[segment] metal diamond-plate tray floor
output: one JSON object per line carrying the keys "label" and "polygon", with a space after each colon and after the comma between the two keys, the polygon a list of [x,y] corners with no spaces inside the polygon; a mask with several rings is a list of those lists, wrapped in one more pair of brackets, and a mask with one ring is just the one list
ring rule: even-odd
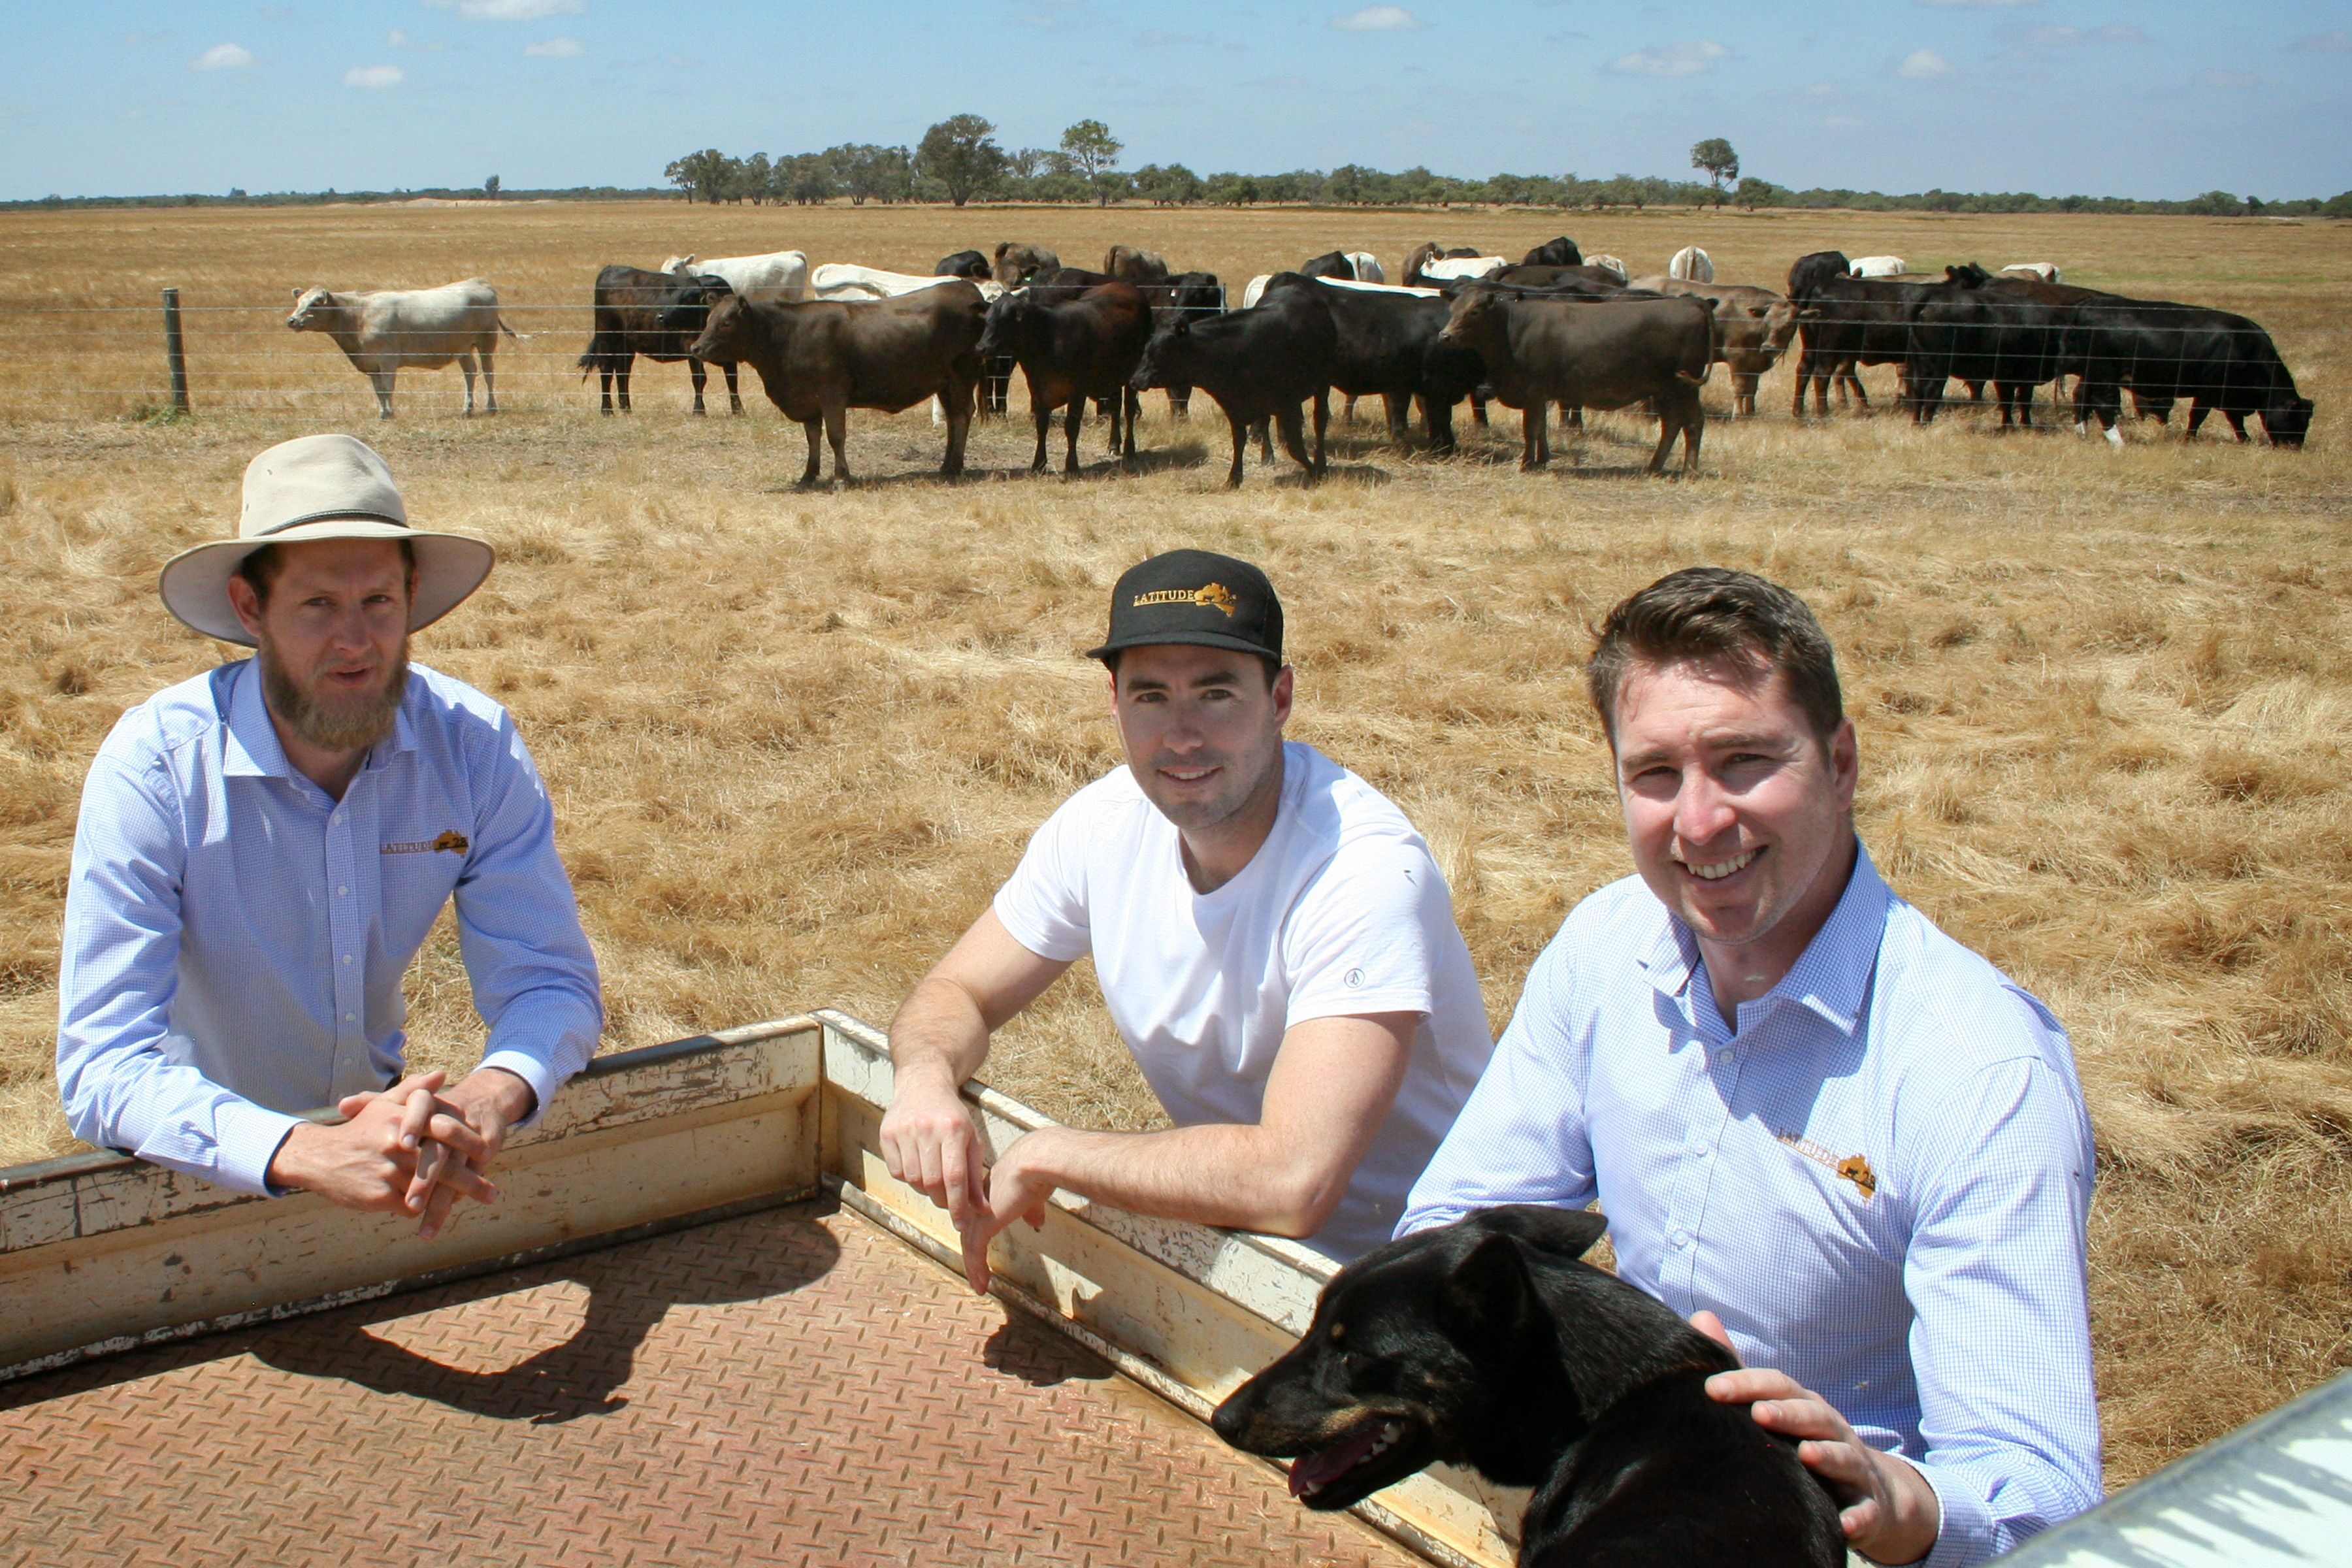
{"label": "metal diamond-plate tray floor", "polygon": [[1075,1344],[985,1297],[855,1215],[802,1205],[432,1290],[96,1362],[0,1389],[0,1564],[462,1563],[1184,1564],[1410,1564],[1412,1558],[1350,1517],[1309,1514],[1287,1497],[1277,1474],[1241,1456]]}

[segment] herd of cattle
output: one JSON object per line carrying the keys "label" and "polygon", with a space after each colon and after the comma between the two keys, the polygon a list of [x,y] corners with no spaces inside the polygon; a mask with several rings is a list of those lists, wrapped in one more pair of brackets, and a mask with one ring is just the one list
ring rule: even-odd
{"label": "herd of cattle", "polygon": [[[943,257],[929,276],[808,261],[803,252],[604,268],[593,283],[593,334],[577,367],[598,377],[603,412],[628,411],[634,360],[687,363],[701,415],[708,364],[719,366],[739,415],[738,366],[750,363],[770,399],[807,433],[806,484],[818,479],[823,441],[833,447],[835,479],[846,481],[845,413],[852,407],[899,412],[929,398],[948,441],[942,473],[959,475],[974,412],[1003,414],[1013,367],[1025,377],[1037,438],[1032,469],[1045,469],[1052,416],[1064,413],[1066,472],[1076,472],[1078,431],[1089,402],[1106,416],[1112,453],[1132,458],[1140,391],[1165,389],[1180,419],[1196,386],[1216,400],[1232,426],[1230,484],[1240,484],[1250,436],[1271,462],[1273,434],[1311,476],[1323,474],[1330,394],[1385,399],[1391,438],[1404,445],[1416,405],[1430,450],[1454,449],[1454,408],[1466,399],[1482,425],[1490,398],[1523,414],[1523,468],[1549,461],[1549,409],[1580,427],[1583,410],[1643,406],[1660,421],[1650,472],[1662,472],[1678,438],[1685,470],[1696,467],[1706,420],[1699,392],[1717,363],[1730,374],[1735,416],[1753,415],[1759,379],[1798,345],[1793,416],[1828,416],[1832,399],[1868,408],[1857,366],[1897,365],[1901,406],[1922,424],[1934,418],[1952,381],[1997,395],[2002,426],[2031,425],[2035,387],[2069,396],[2078,431],[2095,418],[2113,443],[2125,390],[2142,416],[2164,420],[2185,401],[2189,436],[2218,411],[2242,442],[2250,414],[2275,446],[2302,446],[2312,413],[2266,332],[2250,319],[2207,308],[2130,298],[2064,284],[2048,263],[1909,275],[1901,258],[1811,253],[1791,266],[1785,292],[1717,281],[1710,257],[1685,247],[1660,275],[1634,278],[1616,257],[1585,255],[1564,235],[1519,259],[1425,243],[1409,254],[1394,284],[1370,253],[1335,251],[1247,282],[1236,309],[1215,274],[1172,270],[1160,255],[1117,245],[1097,270],[1067,266],[1044,247],[1013,243]],[[299,289],[289,328],[329,332],[372,384],[387,418],[397,369],[459,364],[470,415],[478,366],[493,412],[492,361],[503,326],[492,286],[480,278],[421,291]]]}

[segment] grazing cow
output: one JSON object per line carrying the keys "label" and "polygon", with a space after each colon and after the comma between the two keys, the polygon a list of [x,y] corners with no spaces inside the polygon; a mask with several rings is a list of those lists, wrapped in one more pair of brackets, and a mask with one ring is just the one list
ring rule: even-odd
{"label": "grazing cow", "polygon": [[2074,418],[2080,427],[2095,415],[2110,442],[2121,444],[2116,426],[2123,386],[2152,401],[2192,400],[2183,439],[2193,439],[2208,414],[2221,412],[2240,442],[2247,440],[2244,419],[2258,415],[2273,446],[2302,447],[2315,405],[2302,395],[2267,332],[2249,318],[2203,307],[2105,297],[2075,304],[2068,356],[2083,367],[2074,395]]}
{"label": "grazing cow", "polygon": [[2060,268],[2047,261],[2019,264],[2010,264],[2001,268],[2001,275],[2029,276],[2048,283],[2056,284],[2062,281]]}
{"label": "grazing cow", "polygon": [[[684,277],[622,265],[603,268],[595,280],[593,298],[593,335],[577,363],[583,378],[593,372],[600,377],[600,412],[613,415],[616,384],[619,412],[631,412],[630,382],[635,356],[643,355],[658,363],[687,362],[693,388],[693,414],[704,415],[705,367],[688,351],[706,322],[709,305],[733,291],[719,277]],[[743,414],[735,368],[731,363],[722,366],[732,414]]]}
{"label": "grazing cow", "polygon": [[327,332],[374,388],[381,419],[394,418],[393,396],[397,372],[404,367],[427,369],[457,363],[465,381],[464,416],[474,413],[474,380],[478,361],[488,414],[497,412],[492,365],[499,336],[519,337],[499,319],[497,291],[486,279],[477,278],[425,289],[331,291],[322,287],[293,289],[295,306],[286,323],[290,330]]}
{"label": "grazing cow", "polygon": [[1038,273],[1061,268],[1058,254],[1045,247],[1019,242],[1001,242],[993,253],[995,282],[1009,288],[1025,283]]}
{"label": "grazing cow", "polygon": [[1798,323],[1796,308],[1788,299],[1763,289],[1734,284],[1703,284],[1664,277],[1651,277],[1635,281],[1631,289],[1667,296],[1708,297],[1717,300],[1715,318],[1718,333],[1716,358],[1730,371],[1733,379],[1735,417],[1754,416],[1759,381],[1781,360],[1795,337]]}
{"label": "grazing cow", "polygon": [[1940,405],[1947,377],[1997,388],[2003,430],[2015,422],[2030,429],[2032,389],[2058,376],[2064,334],[2074,307],[2031,299],[2011,284],[1993,282],[1979,268],[1954,268],[1941,283],[1924,286],[1911,311],[1910,342],[1904,371],[1906,395],[1916,423],[1930,423]]}
{"label": "grazing cow", "polygon": [[1163,281],[1170,276],[1168,263],[1160,253],[1137,249],[1122,245],[1113,245],[1107,254],[1102,270],[1108,278],[1132,284],[1139,284]]}
{"label": "grazing cow", "polygon": [[1585,265],[1601,269],[1613,274],[1622,282],[1630,279],[1630,269],[1624,262],[1615,256],[1604,253],[1585,258]]}
{"label": "grazing cow", "polygon": [[[1179,319],[1198,320],[1225,313],[1226,294],[1215,273],[1192,271],[1173,275],[1162,282],[1139,286],[1139,289],[1154,315],[1155,331]],[[1190,384],[1178,382],[1166,386],[1173,419],[1189,420]]]}
{"label": "grazing cow", "polygon": [[1673,279],[1709,284],[1715,280],[1715,270],[1711,258],[1706,251],[1695,246],[1686,246],[1675,253],[1668,265],[1667,277]]}
{"label": "grazing cow", "polygon": [[773,303],[730,295],[711,305],[704,330],[689,347],[695,358],[723,365],[748,362],[760,376],[768,398],[805,430],[809,452],[801,483],[814,484],[819,477],[822,436],[833,447],[835,482],[846,484],[845,412],[852,406],[898,412],[933,396],[945,407],[947,443],[941,473],[950,479],[961,476],[980,362],[976,350],[988,301],[969,279],[943,279],[939,286],[893,299],[862,302],[827,301]]}
{"label": "grazing cow", "polygon": [[1647,400],[1661,419],[1660,436],[1648,471],[1662,473],[1676,437],[1684,442],[1684,469],[1695,470],[1706,418],[1700,395],[1717,351],[1713,305],[1707,298],[1675,299],[1560,300],[1515,295],[1510,289],[1481,286],[1456,294],[1444,337],[1467,344],[1480,355],[1498,400],[1523,413],[1523,471],[1545,465],[1550,457],[1546,418],[1551,402],[1608,410]]}
{"label": "grazing cow", "polygon": [[1522,258],[1521,266],[1580,266],[1584,264],[1585,258],[1576,242],[1563,234],[1529,250]]}
{"label": "grazing cow", "polygon": [[1435,290],[1321,279],[1336,334],[1330,384],[1351,399],[1378,395],[1384,398],[1390,438],[1401,447],[1408,440],[1408,414],[1415,399],[1420,403],[1432,451],[1454,451],[1453,407],[1483,382],[1486,369],[1474,351],[1441,337],[1449,313],[1446,300]]}
{"label": "grazing cow", "polygon": [[1009,355],[1019,362],[1027,382],[1037,438],[1031,471],[1045,469],[1048,432],[1054,409],[1066,407],[1065,474],[1078,474],[1077,437],[1087,399],[1108,400],[1110,449],[1114,457],[1133,458],[1135,451],[1134,420],[1139,412],[1139,395],[1129,384],[1154,328],[1150,310],[1135,286],[1113,280],[1087,289],[1073,300],[1055,300],[1027,288],[1006,292],[989,306],[978,350],[983,359]]}
{"label": "grazing cow", "polygon": [[1858,258],[1852,263],[1852,274],[1855,277],[1868,279],[1891,279],[1902,276],[1909,270],[1905,259],[1897,256],[1883,255]]}
{"label": "grazing cow", "polygon": [[799,300],[808,298],[810,271],[806,255],[798,249],[766,254],[698,260],[694,256],[672,257],[663,264],[662,270],[680,277],[715,276],[724,279],[735,292],[750,295],[758,290],[763,298]]}
{"label": "grazing cow", "polygon": [[[1316,479],[1324,473],[1328,388],[1337,338],[1325,289],[1298,273],[1274,274],[1257,306],[1201,321],[1181,318],[1154,333],[1129,384],[1139,391],[1181,383],[1203,388],[1220,405],[1230,424],[1233,455],[1227,488],[1241,485],[1249,428],[1259,420],[1271,417],[1278,426],[1285,449]],[[1311,400],[1314,410],[1314,447],[1311,460],[1304,447],[1301,406]]]}
{"label": "grazing cow", "polygon": [[1820,252],[1802,257],[1790,268],[1789,298],[1799,310],[1800,352],[1791,417],[1802,417],[1806,389],[1813,388],[1816,416],[1828,415],[1828,389],[1833,382],[1864,411],[1870,404],[1855,366],[1906,362],[1910,349],[1909,314],[1927,285],[1863,279],[1832,270],[1830,263],[1845,259],[1838,252]]}

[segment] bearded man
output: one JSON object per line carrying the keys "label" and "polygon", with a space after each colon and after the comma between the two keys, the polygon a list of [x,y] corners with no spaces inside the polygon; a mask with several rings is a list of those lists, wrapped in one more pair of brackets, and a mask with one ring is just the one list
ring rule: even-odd
{"label": "bearded man", "polygon": [[[381,457],[352,437],[321,434],[264,451],[246,469],[238,538],[187,550],[164,566],[159,587],[166,608],[194,630],[257,652],[164,690],[125,713],[94,758],[82,797],[65,911],[58,1067],[62,1105],[75,1135],[244,1193],[313,1192],[344,1207],[418,1215],[423,1236],[437,1233],[458,1195],[495,1202],[487,1174],[509,1131],[529,1121],[592,1054],[604,1022],[597,973],[555,845],[550,799],[510,716],[488,696],[408,659],[408,635],[455,609],[488,574],[494,552],[480,540],[415,530]],[[479,1068],[446,1093],[438,1071],[404,1077],[403,973],[453,895],[462,953],[488,1046]],[[332,1125],[302,1114],[331,1106],[346,1120]]]}
{"label": "bearded man", "polygon": [[[988,1240],[1017,1217],[1036,1219],[1057,1187],[1136,1212],[1291,1237],[1343,1261],[1382,1242],[1493,1050],[1483,1000],[1441,873],[1404,814],[1361,779],[1304,743],[1284,742],[1296,677],[1282,658],[1283,610],[1266,576],[1248,562],[1181,549],[1133,566],[1114,587],[1107,641],[1095,649],[1128,763],[1075,794],[1041,827],[992,904],[907,998],[890,1029],[896,1090],[880,1134],[889,1170],[950,1209],[974,1289],[986,1289]],[[1089,954],[1112,1019],[1175,1128],[1135,1134],[1047,1126],[1016,1140],[991,1169],[958,1087],[982,1066],[991,1034]]]}

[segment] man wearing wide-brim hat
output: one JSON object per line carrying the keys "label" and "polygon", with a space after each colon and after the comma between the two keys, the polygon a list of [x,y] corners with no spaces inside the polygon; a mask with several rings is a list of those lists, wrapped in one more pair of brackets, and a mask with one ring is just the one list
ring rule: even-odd
{"label": "man wearing wide-brim hat", "polygon": [[[592,1054],[604,1022],[596,968],[554,840],[550,799],[509,714],[483,693],[408,660],[408,635],[454,610],[488,574],[494,553],[482,541],[415,529],[381,457],[353,437],[322,434],[274,446],[247,468],[238,537],[184,552],[163,569],[163,604],[194,630],[257,652],[164,690],[125,713],[95,757],[83,794],[68,885],[60,976],[59,1087],[74,1134],[246,1193],[310,1190],[346,1207],[408,1212],[433,1236],[459,1195],[496,1201],[486,1174],[509,1130],[532,1118]],[[440,1072],[404,1077],[403,973],[452,897],[467,973],[489,1037],[481,1066],[446,1092]],[[303,1119],[322,1107],[341,1110],[340,1125]]]}

